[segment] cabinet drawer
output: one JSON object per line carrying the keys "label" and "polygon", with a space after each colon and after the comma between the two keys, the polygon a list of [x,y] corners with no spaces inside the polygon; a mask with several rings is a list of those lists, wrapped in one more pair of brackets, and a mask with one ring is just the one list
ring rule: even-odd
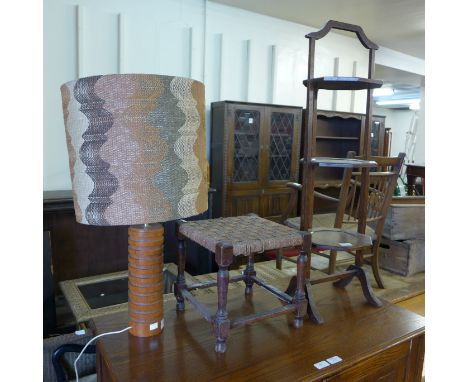
{"label": "cabinet drawer", "polygon": [[324,382],[348,382],[352,381],[367,382],[400,382],[406,380],[405,376],[408,363],[408,359],[410,352],[410,341],[407,341],[384,351],[359,363],[352,367],[343,371],[336,375],[324,379]]}

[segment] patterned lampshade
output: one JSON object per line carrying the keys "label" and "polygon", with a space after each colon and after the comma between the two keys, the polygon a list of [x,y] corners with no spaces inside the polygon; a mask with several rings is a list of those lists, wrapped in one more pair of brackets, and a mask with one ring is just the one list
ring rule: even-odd
{"label": "patterned lampshade", "polygon": [[185,78],[159,75],[132,74],[87,77],[66,83],[61,88],[63,108],[76,219],[79,223],[102,226],[113,225],[132,225],[161,222],[197,215],[207,210],[208,196],[205,125],[204,85],[197,81]]}

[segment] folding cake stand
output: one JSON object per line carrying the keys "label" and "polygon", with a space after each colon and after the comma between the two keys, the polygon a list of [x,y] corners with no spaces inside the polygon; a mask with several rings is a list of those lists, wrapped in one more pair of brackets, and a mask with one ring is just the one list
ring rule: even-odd
{"label": "folding cake stand", "polygon": [[[347,270],[310,281],[311,284],[316,284],[333,281],[335,286],[344,288],[355,276],[359,279],[366,299],[370,304],[378,307],[383,305],[375,295],[362,265],[361,257],[359,251],[363,244],[360,240],[364,235],[366,227],[369,174],[371,168],[377,167],[377,162],[368,160],[370,155],[370,137],[372,118],[372,89],[382,87],[383,81],[373,79],[375,54],[378,46],[368,39],[360,26],[330,20],[321,30],[305,35],[309,39],[308,78],[302,82],[307,88],[307,105],[304,131],[302,167],[302,185],[292,183],[288,185],[302,191],[301,198],[300,231],[312,231],[312,252],[317,252],[324,249],[337,249],[346,243],[346,250],[354,250],[358,253],[355,264],[350,266]],[[363,139],[363,159],[317,157],[316,149],[317,127],[317,105],[318,91],[323,90],[367,90],[366,111]],[[361,168],[361,176],[360,199],[358,214],[358,233],[363,235],[350,237],[341,233],[328,231],[324,232],[313,232],[312,225],[314,197],[315,173],[318,167],[353,168]],[[368,66],[368,78],[352,77],[324,77],[314,78],[315,45],[316,41],[326,36],[332,28],[355,33],[363,46],[369,51]],[[307,270],[310,274],[310,257]],[[330,241],[336,241],[331,246]]]}
{"label": "folding cake stand", "polygon": [[[364,159],[368,158],[370,149],[370,127],[372,112],[371,89],[382,86],[382,81],[372,80],[374,65],[374,52],[378,47],[367,39],[360,27],[330,20],[321,31],[308,34],[309,42],[309,62],[308,79],[303,82],[308,88],[307,105],[307,117],[305,129],[303,168],[303,184],[300,230],[289,227],[252,215],[189,222],[179,221],[178,226],[179,249],[178,254],[178,272],[175,288],[175,294],[177,301],[177,310],[181,311],[185,310],[185,300],[189,301],[207,321],[211,323],[216,337],[215,351],[223,354],[226,350],[226,343],[230,329],[291,312],[295,314],[295,328],[301,327],[306,311],[313,322],[318,323],[324,322],[313,303],[310,285],[325,282],[338,280],[335,285],[345,287],[353,277],[358,277],[367,300],[374,306],[381,306],[380,302],[373,293],[364,270],[358,265],[353,265],[346,272],[330,275],[318,280],[310,281],[310,263],[312,216],[313,206],[314,172],[317,167],[362,167],[362,190],[366,190],[369,184],[369,168],[377,166],[375,162],[366,160],[355,160],[335,158],[317,158],[315,150],[317,115],[317,97],[319,89],[341,90],[356,90],[367,89],[367,107],[364,140],[365,154]],[[369,78],[344,77],[331,77],[313,78],[315,41],[325,36],[332,28],[355,32],[363,45],[369,50]],[[297,260],[297,275],[292,278],[285,293],[257,278],[254,266],[254,253],[286,247],[300,247],[301,250]],[[259,285],[280,299],[283,305],[264,312],[237,318],[232,320],[228,317],[227,304],[228,283],[240,281],[245,281],[245,296],[252,296],[254,283]],[[213,252],[219,268],[216,281],[187,285],[184,275],[186,256],[185,239],[189,239]],[[217,286],[218,309],[214,315],[192,295],[190,291]],[[241,274],[230,279],[228,269],[234,256],[249,256],[246,268]],[[365,229],[366,203],[362,203],[359,213],[360,217],[359,232]],[[367,198],[366,194],[362,192],[362,197]]]}

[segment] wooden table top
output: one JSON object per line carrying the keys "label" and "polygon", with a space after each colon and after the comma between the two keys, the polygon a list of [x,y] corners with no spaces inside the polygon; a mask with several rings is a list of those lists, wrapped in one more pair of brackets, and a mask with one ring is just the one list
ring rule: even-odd
{"label": "wooden table top", "polygon": [[[112,380],[119,381],[252,380],[258,381],[267,380],[314,380],[332,372],[338,372],[388,347],[424,333],[424,317],[387,302],[382,308],[374,308],[366,303],[360,288],[350,286],[345,290],[336,289],[330,284],[322,284],[314,288],[316,303],[325,321],[324,325],[316,325],[306,319],[302,328],[296,330],[293,326],[293,316],[281,316],[243,327],[231,330],[226,354],[216,354],[213,349],[215,340],[211,331],[211,325],[200,316],[190,304],[186,303],[186,313],[175,312],[175,302],[165,303],[165,328],[160,336],[149,338],[137,338],[126,332],[98,339],[98,351],[102,361],[110,371]],[[279,306],[279,301],[258,287],[254,287],[253,301],[246,299],[241,288],[229,290],[228,299],[228,313],[231,318]],[[127,311],[93,319],[91,325],[97,334],[127,328]],[[314,364],[336,355],[344,361],[320,370],[315,368]],[[216,309],[216,293],[198,296],[214,313]],[[288,279],[281,279],[277,285],[285,289]]]}

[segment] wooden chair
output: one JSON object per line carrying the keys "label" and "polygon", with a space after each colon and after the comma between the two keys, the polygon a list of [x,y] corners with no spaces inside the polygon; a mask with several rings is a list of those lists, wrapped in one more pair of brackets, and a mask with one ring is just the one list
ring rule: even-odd
{"label": "wooden chair", "polygon": [[[378,167],[369,174],[369,189],[367,201],[367,214],[365,232],[360,232],[357,228],[359,223],[358,214],[360,206],[360,184],[361,172],[355,172],[350,168],[345,169],[339,199],[334,198],[314,191],[314,196],[337,202],[338,206],[335,218],[334,227],[318,227],[312,229],[312,253],[329,257],[329,265],[328,274],[335,273],[337,252],[345,251],[355,256],[355,264],[359,266],[368,261],[372,266],[374,276],[379,288],[385,288],[379,273],[379,248],[387,212],[405,155],[401,152],[398,157],[372,157],[368,159],[377,162]],[[297,200],[299,192],[303,187],[296,183],[290,183],[289,187],[293,189],[288,209],[282,216],[282,223],[299,230],[300,224],[300,217],[288,219],[289,210]],[[277,267],[281,265],[282,257],[281,252],[277,252]],[[354,153],[349,153],[347,157],[354,157]],[[330,255],[322,253],[328,250],[330,251]]]}

